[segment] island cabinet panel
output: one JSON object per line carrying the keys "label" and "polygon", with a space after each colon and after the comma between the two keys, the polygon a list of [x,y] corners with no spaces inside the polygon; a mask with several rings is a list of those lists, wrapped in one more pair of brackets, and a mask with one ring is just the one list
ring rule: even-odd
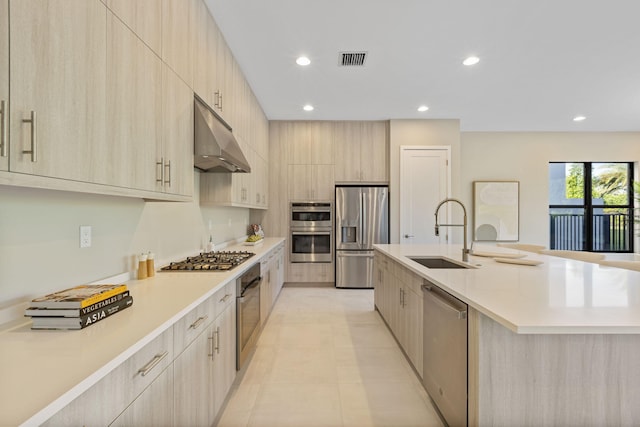
{"label": "island cabinet panel", "polygon": [[404,267],[386,256],[377,252],[374,256],[374,270],[377,275],[374,290],[374,299],[376,306],[407,357],[421,378],[423,374],[423,296],[420,287],[422,279]]}
{"label": "island cabinet panel", "polygon": [[612,425],[623,426],[640,425],[640,347],[640,335],[633,334],[516,334],[470,307],[469,327],[469,426],[493,425],[500,426],[557,426],[561,425],[598,426]]}
{"label": "island cabinet panel", "polygon": [[9,17],[8,0],[0,0],[0,171],[8,171],[8,148],[9,104],[9,29],[8,22]]}
{"label": "island cabinet panel", "polygon": [[[5,99],[5,109],[10,110],[10,116],[2,117],[5,127],[4,138],[9,137],[10,172],[79,181],[104,183],[104,177],[100,172],[110,145],[106,139],[105,105],[106,51],[106,7],[98,0],[71,0],[62,2],[51,0],[21,0],[11,2],[9,27],[6,23],[6,1],[2,2],[5,11],[0,16],[5,22],[0,28],[0,32],[5,33],[0,39],[0,55],[5,58],[0,60],[0,101]],[[6,91],[6,31],[10,27],[10,77],[11,101],[1,92]],[[2,165],[6,165],[6,158],[2,157]]]}

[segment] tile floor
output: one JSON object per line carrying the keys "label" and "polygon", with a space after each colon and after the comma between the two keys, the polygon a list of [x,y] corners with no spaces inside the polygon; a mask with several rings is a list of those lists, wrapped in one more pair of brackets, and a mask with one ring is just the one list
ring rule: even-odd
{"label": "tile floor", "polygon": [[242,379],[234,389],[217,427],[332,427],[375,427],[443,426],[426,393],[373,305],[373,290],[339,290],[332,287],[284,287],[263,330],[254,355]]}

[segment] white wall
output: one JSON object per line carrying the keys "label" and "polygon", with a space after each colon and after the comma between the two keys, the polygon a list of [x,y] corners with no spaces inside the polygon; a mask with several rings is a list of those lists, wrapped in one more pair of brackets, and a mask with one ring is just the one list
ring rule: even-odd
{"label": "white wall", "polygon": [[[249,223],[249,209],[200,207],[197,196],[193,202],[145,202],[140,199],[0,186],[0,309],[48,292],[95,281],[135,270],[135,254],[150,251],[155,252],[158,265],[195,253],[204,248],[211,230],[215,244],[243,237]],[[79,225],[92,225],[92,248],[79,249]],[[196,192],[199,187],[199,174],[195,173]]]}
{"label": "white wall", "polygon": [[[548,163],[554,161],[611,161],[640,162],[640,133],[553,133],[549,132],[519,133],[463,132],[461,136],[461,156],[460,181],[462,185],[461,197],[466,206],[472,207],[472,182],[476,180],[520,180],[520,242],[549,246],[548,199]],[[636,180],[639,167],[636,163]]]}
{"label": "white wall", "polygon": [[459,120],[455,119],[448,120],[390,120],[389,132],[390,144],[390,154],[389,158],[390,164],[390,227],[390,243],[398,243],[400,234],[399,225],[400,220],[399,207],[399,185],[400,173],[399,169],[400,157],[400,147],[404,145],[411,146],[451,146],[452,184],[451,194],[455,197],[459,196],[460,182],[460,139]]}

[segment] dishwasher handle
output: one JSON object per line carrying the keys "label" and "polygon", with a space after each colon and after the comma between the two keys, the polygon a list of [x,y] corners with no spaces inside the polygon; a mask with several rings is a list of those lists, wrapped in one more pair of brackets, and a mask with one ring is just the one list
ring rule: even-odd
{"label": "dishwasher handle", "polygon": [[438,287],[426,281],[422,286],[423,291],[425,291],[425,296],[432,296],[432,300],[443,308],[444,308],[456,314],[458,319],[462,320],[467,318],[467,309],[465,303],[465,308],[460,308],[456,307],[436,290]]}

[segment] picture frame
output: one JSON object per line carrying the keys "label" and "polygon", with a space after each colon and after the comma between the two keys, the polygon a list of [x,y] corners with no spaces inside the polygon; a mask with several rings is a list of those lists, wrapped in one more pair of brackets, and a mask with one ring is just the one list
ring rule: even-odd
{"label": "picture frame", "polygon": [[510,242],[519,241],[519,181],[473,181],[473,241],[487,241]]}

